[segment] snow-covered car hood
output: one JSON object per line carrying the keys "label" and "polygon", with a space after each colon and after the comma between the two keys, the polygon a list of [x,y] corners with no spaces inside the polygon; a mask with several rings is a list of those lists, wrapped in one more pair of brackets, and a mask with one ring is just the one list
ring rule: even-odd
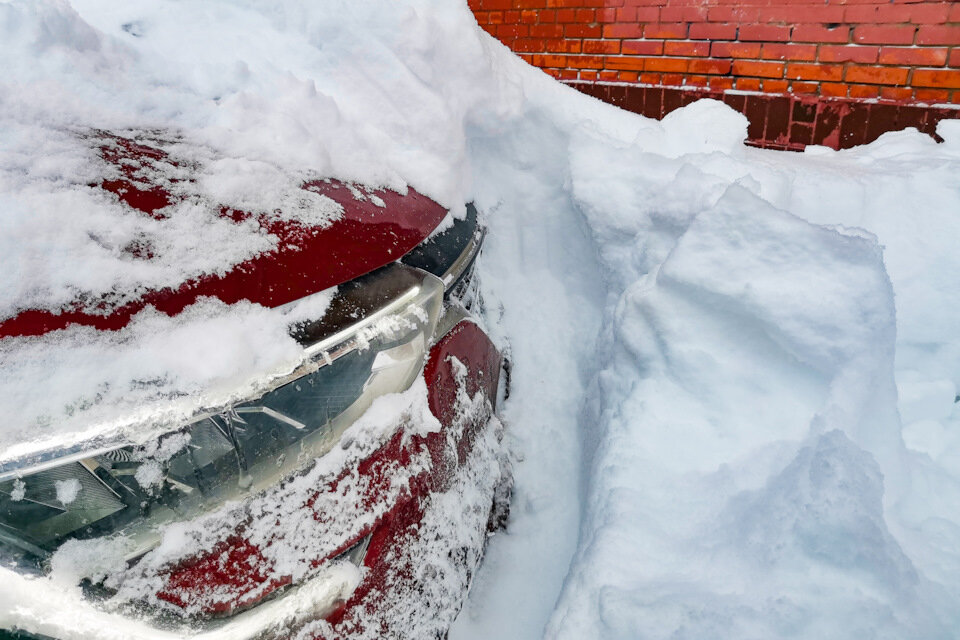
{"label": "snow-covered car hood", "polygon": [[10,401],[9,420],[0,433],[0,461],[20,457],[32,448],[64,445],[136,429],[135,438],[174,424],[202,406],[236,400],[296,366],[301,355],[285,332],[290,322],[320,318],[337,286],[396,260],[429,236],[448,214],[442,206],[409,188],[402,192],[326,179],[307,172],[292,173],[263,162],[224,157],[210,149],[168,132],[77,130],[51,133],[65,146],[42,159],[52,168],[68,166],[73,153],[86,159],[78,173],[62,172],[50,185],[35,174],[5,175],[6,200],[16,206],[34,206],[32,217],[9,215],[22,247],[5,259],[21,285],[0,295],[0,357],[6,374],[0,382],[0,395]]}

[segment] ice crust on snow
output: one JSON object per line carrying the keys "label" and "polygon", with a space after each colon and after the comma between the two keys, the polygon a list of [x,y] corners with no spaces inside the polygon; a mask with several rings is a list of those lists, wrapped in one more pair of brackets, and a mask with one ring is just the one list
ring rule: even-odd
{"label": "ice crust on snow", "polygon": [[[254,183],[305,169],[369,185],[416,189],[455,209],[474,198],[490,230],[480,268],[490,327],[512,358],[514,387],[503,413],[518,462],[510,531],[494,538],[450,638],[955,638],[960,627],[960,414],[950,396],[960,385],[960,252],[960,131],[955,120],[938,125],[941,145],[915,131],[891,132],[865,147],[838,152],[818,147],[792,154],[745,148],[746,119],[715,100],[698,101],[656,122],[600,104],[529,68],[478,28],[465,3],[416,0],[385,2],[211,2],[188,6],[155,1],[127,5],[84,1],[0,4],[0,57],[7,63],[0,90],[0,209],[4,255],[19,256],[0,278],[4,304],[70,298],[74,286],[108,289],[117,281],[116,262],[88,238],[149,232],[149,220],[118,227],[117,212],[79,187],[96,175],[90,150],[73,144],[73,128],[173,129],[221,155],[208,187],[252,205],[258,192],[234,177],[248,171]],[[23,382],[44,375],[67,401],[50,406],[50,425],[100,396],[117,400],[104,418],[120,420],[153,397],[152,410],[187,402],[226,379],[254,386],[259,374],[295,367],[296,348],[263,309],[241,306],[226,310],[206,304],[176,321],[145,315],[112,339],[73,329],[50,341],[25,340],[3,344],[5,411],[44,402],[44,390]],[[0,623],[40,624],[45,614],[40,585],[1,582]],[[232,227],[208,236],[226,251],[256,251],[270,239],[234,238]],[[99,377],[74,387],[60,377],[88,360],[100,362]],[[129,381],[161,379],[172,372],[173,392],[154,396]],[[58,597],[76,617],[90,616],[70,584]],[[45,434],[40,422],[34,431],[4,432],[3,448]],[[110,634],[104,625],[82,624],[78,637]],[[160,281],[168,271],[122,276]],[[429,570],[444,571],[443,558],[432,558]]]}

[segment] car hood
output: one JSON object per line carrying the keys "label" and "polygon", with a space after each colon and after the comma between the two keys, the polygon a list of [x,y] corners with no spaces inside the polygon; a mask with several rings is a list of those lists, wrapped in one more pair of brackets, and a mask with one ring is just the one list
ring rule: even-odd
{"label": "car hood", "polygon": [[[200,271],[185,269],[183,281],[162,286],[125,283],[105,291],[78,291],[73,301],[22,306],[0,316],[0,338],[41,335],[76,324],[112,331],[126,326],[134,315],[148,307],[173,316],[204,297],[230,304],[246,300],[272,309],[355,278],[398,259],[427,238],[446,216],[445,208],[414,190],[373,189],[304,172],[293,175],[274,168],[265,174],[262,167],[248,180],[250,164],[217,157],[212,151],[171,136],[149,132],[139,135],[94,131],[77,137],[98,156],[103,177],[78,186],[99,195],[107,206],[122,208],[129,216],[140,217],[150,224],[151,236],[114,249],[132,269],[157,259],[155,252],[164,245],[163,235],[175,236],[182,255],[224,255],[221,263],[207,259]],[[185,231],[170,212],[185,206],[201,206],[212,221],[244,227],[246,237],[266,240],[259,245],[263,250],[238,260],[229,242],[205,237],[205,225]],[[259,190],[258,197],[236,197],[230,191],[248,191]],[[183,247],[184,236],[192,239],[194,245]],[[261,180],[263,189],[245,182]],[[274,188],[279,181],[287,188]]]}

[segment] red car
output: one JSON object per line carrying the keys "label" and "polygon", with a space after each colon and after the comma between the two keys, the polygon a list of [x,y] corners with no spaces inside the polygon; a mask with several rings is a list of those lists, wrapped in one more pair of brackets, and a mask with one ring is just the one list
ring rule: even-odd
{"label": "red car", "polygon": [[[505,388],[503,359],[477,319],[480,303],[472,270],[484,236],[475,211],[435,234],[447,210],[417,192],[371,191],[329,179],[304,182],[302,189],[330,198],[342,207],[342,215],[328,225],[313,227],[221,207],[219,215],[247,225],[252,220],[280,239],[275,248],[228,270],[117,303],[82,301],[62,311],[26,310],[0,321],[0,339],[45,334],[77,324],[118,331],[148,305],[173,317],[202,297],[278,307],[307,299],[337,285],[337,292],[323,315],[289,327],[304,352],[303,365],[261,393],[226,406],[206,407],[177,428],[147,444],[105,439],[0,459],[0,560],[25,575],[42,576],[64,560],[103,554],[123,557],[119,568],[83,575],[84,615],[106,627],[127,619],[133,636],[153,633],[210,637],[443,637],[460,607],[488,534],[505,522],[510,480],[494,409]],[[85,138],[114,170],[93,187],[122,202],[131,214],[158,218],[190,189],[189,178],[175,190],[156,178],[157,167],[178,162],[160,136],[93,133]],[[7,630],[24,638],[58,634],[41,621]],[[150,246],[127,248],[135,258],[149,259]]]}

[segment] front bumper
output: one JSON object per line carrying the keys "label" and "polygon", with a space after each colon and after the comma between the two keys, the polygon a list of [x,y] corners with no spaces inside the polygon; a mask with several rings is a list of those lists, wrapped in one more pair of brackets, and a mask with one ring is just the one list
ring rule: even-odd
{"label": "front bumper", "polygon": [[[165,527],[162,538],[152,551],[114,570],[109,590],[64,584],[64,576],[89,576],[90,556],[114,551],[84,540],[56,555],[51,576],[29,576],[10,569],[0,568],[0,595],[7,588],[16,608],[0,613],[0,628],[18,629],[38,637],[183,637],[226,638],[313,637],[433,637],[452,622],[480,556],[496,484],[504,474],[500,451],[501,427],[494,414],[501,369],[500,354],[477,323],[455,302],[448,301],[421,375],[407,393],[375,399],[364,415],[341,434],[339,444],[318,460],[312,469],[216,513]],[[444,285],[473,302],[468,274],[480,244],[469,242],[457,261],[445,264]]]}

